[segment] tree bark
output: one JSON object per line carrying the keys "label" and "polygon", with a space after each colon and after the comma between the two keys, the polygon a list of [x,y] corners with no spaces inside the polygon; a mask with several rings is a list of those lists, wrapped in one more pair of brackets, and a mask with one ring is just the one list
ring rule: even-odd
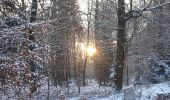
{"label": "tree bark", "polygon": [[30,20],[31,24],[33,22],[35,22],[37,14],[37,0],[32,0],[31,11]]}
{"label": "tree bark", "polygon": [[126,36],[125,31],[126,25],[126,21],[124,17],[125,15],[125,1],[123,0],[118,0],[118,10],[117,14],[118,20],[118,24],[117,39],[117,47],[116,62],[115,71],[115,75],[114,79],[115,79],[116,90],[119,91],[122,89],[123,83],[123,70],[124,66],[125,54],[125,48]]}
{"label": "tree bark", "polygon": [[[32,23],[36,21],[37,9],[37,0],[32,0],[31,11],[30,19],[30,23]],[[38,77],[33,74],[31,74],[31,81],[32,81],[34,82],[30,85],[32,85],[31,90],[34,90],[30,92],[32,93],[35,92],[37,89],[38,88],[34,85],[36,85],[36,80],[37,82],[36,77]],[[31,70],[32,73],[33,71],[35,73],[36,72],[36,68],[34,60],[34,58],[30,58],[30,63],[29,63],[31,67],[30,71]],[[32,31],[34,30],[30,29],[29,32],[29,40],[33,42],[35,41],[35,34],[32,34]],[[33,51],[32,47],[30,45],[29,50],[32,51]],[[30,98],[32,95],[33,94],[30,94]]]}

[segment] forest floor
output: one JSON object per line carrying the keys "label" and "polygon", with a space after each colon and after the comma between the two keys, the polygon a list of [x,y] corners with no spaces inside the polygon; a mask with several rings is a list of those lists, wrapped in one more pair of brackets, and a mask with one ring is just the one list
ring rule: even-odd
{"label": "forest floor", "polygon": [[[50,100],[57,100],[61,97],[63,96],[68,99],[65,100],[85,100],[83,99],[92,100],[121,100],[123,99],[123,95],[122,93],[120,94],[116,94],[114,91],[113,87],[109,86],[99,86],[99,84],[94,80],[88,80],[87,82],[87,86],[81,86],[80,89],[80,95],[78,91],[78,86],[72,82],[70,86],[68,87],[70,88],[62,87],[56,87],[50,86],[49,90]],[[45,85],[41,87],[40,90],[41,94],[40,92],[39,95],[35,95],[34,98],[36,100],[46,100],[48,89],[47,90],[48,86],[46,85]],[[107,99],[104,99],[105,98]]]}
{"label": "forest floor", "polygon": [[[113,87],[109,86],[99,86],[99,84],[94,80],[88,80],[87,82],[87,86],[81,87],[80,90],[80,94],[79,94],[77,85],[72,82],[71,83],[69,87],[70,88],[62,87],[55,87],[51,85],[48,87],[46,78],[45,79],[40,82],[44,84],[42,84],[39,90],[39,92],[35,93],[32,99],[31,100],[47,100],[48,95],[49,93],[49,100],[62,100],[59,98],[66,98],[63,100],[124,100],[124,96],[123,92],[119,93],[116,93]],[[137,100],[170,100],[170,82],[163,82],[163,83],[147,85],[148,86],[133,87],[134,89],[134,95],[136,99]],[[10,99],[8,97],[0,95],[0,100],[19,100],[15,97]],[[165,99],[159,99],[161,98],[167,98]],[[31,99],[27,99],[29,100]]]}
{"label": "forest floor", "polygon": [[[58,100],[61,96],[63,96],[67,99],[65,100],[122,100],[124,99],[124,95],[123,92],[119,93],[116,93],[113,87],[109,86],[99,86],[99,84],[94,80],[88,80],[87,85],[87,86],[79,88],[81,89],[80,94],[78,92],[78,88],[73,82],[70,86],[69,89],[64,87],[50,87],[50,100]],[[148,86],[133,87],[134,89],[135,94],[134,95],[137,100],[156,100],[157,97],[158,99],[158,95],[161,94],[166,94],[170,93],[170,82],[163,82],[163,83],[147,85]],[[37,95],[35,96],[35,100],[47,100],[45,99],[47,96],[47,86],[45,86],[40,89],[41,92],[39,96]],[[42,98],[39,98],[40,96]],[[43,95],[44,93],[44,97]],[[162,96],[164,95],[160,95]],[[38,98],[36,98],[37,96]],[[56,99],[57,97],[58,99]],[[170,99],[169,97],[168,99]]]}

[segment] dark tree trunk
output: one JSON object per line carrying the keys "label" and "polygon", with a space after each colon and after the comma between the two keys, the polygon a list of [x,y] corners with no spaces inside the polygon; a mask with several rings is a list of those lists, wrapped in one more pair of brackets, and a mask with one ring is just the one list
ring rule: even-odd
{"label": "dark tree trunk", "polygon": [[[30,19],[30,23],[32,23],[36,21],[37,9],[37,0],[32,0],[31,12]],[[29,32],[29,40],[34,41],[35,41],[35,37],[33,33],[32,35],[32,28]]]}
{"label": "dark tree trunk", "polygon": [[37,0],[32,0],[31,11],[30,20],[31,24],[33,22],[35,22],[37,13]]}
{"label": "dark tree trunk", "polygon": [[[37,13],[37,0],[32,0],[31,11],[30,19],[30,23],[31,23],[35,22]],[[31,74],[31,81],[33,81],[32,85],[31,83],[32,87],[29,89],[32,90],[31,93],[35,92],[37,90],[36,83],[37,80],[36,79],[37,76],[33,74]],[[31,72],[34,72],[35,74],[36,70],[35,64],[34,59],[34,58],[30,58],[30,63],[29,63],[31,67]],[[33,42],[35,41],[35,33],[34,35],[31,28],[29,31],[29,40]],[[32,46],[30,46],[29,49],[31,51],[33,51]],[[33,94],[30,94],[30,98],[32,95]]]}
{"label": "dark tree trunk", "polygon": [[[35,22],[37,13],[37,0],[32,0],[31,12],[30,19],[30,23],[31,23]],[[35,34],[32,34],[32,29],[30,29],[29,32],[29,40],[34,42],[35,40]],[[34,73],[35,71],[34,59],[32,59],[30,63],[31,67],[31,69]],[[33,51],[31,50],[33,50],[30,45],[29,50]]]}
{"label": "dark tree trunk", "polygon": [[123,81],[123,70],[124,66],[125,54],[125,48],[126,36],[125,31],[126,25],[126,21],[124,17],[125,15],[125,1],[123,0],[118,0],[118,10],[117,14],[118,20],[118,24],[117,39],[117,48],[116,63],[117,63],[115,69],[115,75],[114,79],[115,79],[116,90],[119,91],[122,89]]}

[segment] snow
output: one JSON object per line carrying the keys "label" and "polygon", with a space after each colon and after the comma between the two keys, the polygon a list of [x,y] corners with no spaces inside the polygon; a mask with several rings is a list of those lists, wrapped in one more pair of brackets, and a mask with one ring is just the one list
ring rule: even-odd
{"label": "snow", "polygon": [[95,100],[123,100],[124,96],[123,98],[123,93],[119,93],[121,94],[112,95],[107,98],[97,99]]}
{"label": "snow", "polygon": [[144,87],[136,91],[136,93],[138,93],[139,94],[140,92],[140,98],[138,99],[143,100],[155,100],[155,98],[157,95],[158,94],[165,94],[170,93],[170,83],[168,82],[164,82],[166,83],[163,83],[152,85],[149,87]]}
{"label": "snow", "polygon": [[164,63],[166,62],[162,60],[158,60],[156,61],[159,65],[160,67],[161,65],[165,67],[169,67],[168,64]]}
{"label": "snow", "polygon": [[164,66],[165,68],[165,72],[166,74],[170,74],[170,66],[165,62],[170,62],[168,61],[164,60],[166,61],[160,60],[159,60],[156,62],[160,65],[158,66]]}
{"label": "snow", "polygon": [[[49,91],[48,91],[47,78],[43,78],[43,80],[41,80],[41,83],[43,83],[40,88],[39,91],[40,92],[35,93],[33,98],[30,100],[46,100],[48,94],[49,92],[50,98],[50,100],[59,100],[60,97],[63,96],[68,99],[65,100],[124,100],[124,98],[126,98],[122,92],[120,93],[116,93],[113,87],[109,86],[99,86],[99,84],[94,80],[88,80],[87,85],[88,86],[81,86],[81,91],[79,95],[78,93],[78,89],[74,81],[71,81],[70,84],[69,90],[68,92],[68,88],[64,87],[56,87],[51,84],[50,83]],[[157,96],[157,94],[165,94],[170,93],[170,82],[163,82],[165,83],[156,84],[148,86],[137,87],[133,87],[135,88],[136,100],[155,100]],[[2,100],[6,98],[7,97],[0,94],[0,99]],[[124,90],[126,88],[125,86]]]}
{"label": "snow", "polygon": [[[115,93],[113,87],[109,86],[99,86],[99,84],[94,80],[88,80],[87,82],[87,86],[81,86],[80,90],[81,88],[80,95],[78,92],[78,88],[76,84],[75,84],[73,80],[70,84],[69,90],[69,92],[67,87],[55,87],[51,85],[50,84],[49,92],[50,96],[50,100],[59,100],[55,98],[58,98],[63,95],[67,97],[67,100],[80,100],[80,98],[87,98],[87,100],[123,100],[123,95],[122,93],[118,94]],[[46,100],[45,99],[47,96],[48,90],[48,86],[46,81],[45,80],[41,83],[46,83],[44,84],[43,84],[39,91],[42,92],[38,95],[36,95],[34,99],[36,100],[38,98],[42,98],[42,100]]]}
{"label": "snow", "polygon": [[0,53],[0,58],[1,60],[5,60],[10,59],[8,56],[8,55]]}
{"label": "snow", "polygon": [[[123,100],[123,94],[121,92],[120,94],[112,95],[108,97],[104,98],[95,98],[95,97],[91,99],[88,98],[88,100]],[[70,100],[80,100],[81,97],[84,97],[82,96],[78,97],[68,99]]]}
{"label": "snow", "polygon": [[[137,98],[136,100],[155,100],[157,96],[157,94],[165,94],[170,93],[170,82],[163,82],[165,83],[156,84],[152,85],[148,87],[149,86],[144,86],[137,89],[135,91]],[[118,94],[112,91],[113,92],[109,95],[104,97],[96,96],[92,97],[94,98],[88,98],[88,100],[124,100],[124,94],[122,93],[118,93]],[[84,95],[82,95],[78,97],[69,98],[68,100],[80,100],[80,98]],[[87,92],[87,90],[86,89],[90,88],[88,87],[89,88],[83,89],[83,90]],[[89,89],[92,90],[92,89],[93,88]]]}

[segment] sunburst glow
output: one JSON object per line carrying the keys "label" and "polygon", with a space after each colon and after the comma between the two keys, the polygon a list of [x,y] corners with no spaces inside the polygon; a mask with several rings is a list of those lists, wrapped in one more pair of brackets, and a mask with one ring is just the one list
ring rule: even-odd
{"label": "sunburst glow", "polygon": [[96,48],[93,46],[88,46],[86,51],[88,55],[89,56],[93,56],[96,52]]}
{"label": "sunburst glow", "polygon": [[77,41],[76,46],[78,46],[79,45],[81,52],[85,54],[86,52],[89,57],[93,56],[96,52],[97,51],[94,45],[90,44],[89,46],[86,46],[85,43],[78,43]]}

